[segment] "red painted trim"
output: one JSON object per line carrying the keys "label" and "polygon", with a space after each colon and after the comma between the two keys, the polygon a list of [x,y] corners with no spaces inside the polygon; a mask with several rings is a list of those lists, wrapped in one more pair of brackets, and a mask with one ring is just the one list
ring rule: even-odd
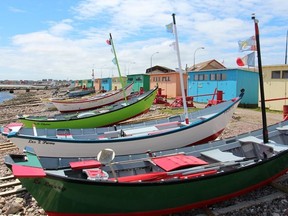
{"label": "red painted trim", "polygon": [[12,167],[13,175],[18,178],[24,178],[45,177],[46,175],[46,174],[42,168],[36,167],[31,167],[25,166],[14,164],[12,164]]}
{"label": "red painted trim", "polygon": [[214,134],[213,134],[210,136],[205,138],[190,145],[190,146],[192,145],[196,145],[206,143],[210,141],[212,141],[216,139],[220,134],[221,136],[221,134],[224,130],[226,128],[222,129]]}

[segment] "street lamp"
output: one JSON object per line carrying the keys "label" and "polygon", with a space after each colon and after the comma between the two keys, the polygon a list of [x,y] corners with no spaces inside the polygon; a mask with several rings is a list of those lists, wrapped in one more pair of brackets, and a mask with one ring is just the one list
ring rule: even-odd
{"label": "street lamp", "polygon": [[154,55],[159,53],[160,52],[156,52],[152,54],[150,60],[150,68],[152,68],[152,59]]}
{"label": "street lamp", "polygon": [[197,51],[201,49],[206,49],[203,47],[198,47],[194,52],[194,63],[193,70],[195,70],[195,55]]}

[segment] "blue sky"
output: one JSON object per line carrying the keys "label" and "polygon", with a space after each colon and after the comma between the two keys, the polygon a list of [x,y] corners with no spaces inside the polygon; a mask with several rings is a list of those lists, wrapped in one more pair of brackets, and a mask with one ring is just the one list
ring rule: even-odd
{"label": "blue sky", "polygon": [[[114,57],[105,41],[112,33],[122,75],[144,73],[151,64],[164,66],[174,69],[178,67],[176,52],[169,46],[174,40],[173,34],[166,33],[165,25],[172,22],[172,13],[176,13],[176,21],[178,33],[181,59],[183,68],[193,66],[195,57],[196,63],[213,59],[217,60],[229,68],[238,67],[235,60],[239,57],[244,57],[249,52],[239,52],[238,41],[247,39],[254,34],[254,24],[250,17],[253,12],[259,21],[262,65],[284,64],[286,36],[288,25],[288,0],[214,0],[88,0],[80,0],[76,1],[66,0],[0,0],[0,80],[18,80],[23,79],[38,80],[50,78],[55,79],[91,79],[91,70],[95,69],[95,77],[105,77],[118,76],[117,68],[111,61]],[[196,49],[203,46],[204,49]]]}

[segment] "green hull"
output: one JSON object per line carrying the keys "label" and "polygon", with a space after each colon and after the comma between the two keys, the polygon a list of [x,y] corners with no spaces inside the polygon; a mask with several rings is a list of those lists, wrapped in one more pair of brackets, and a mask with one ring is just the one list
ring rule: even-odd
{"label": "green hull", "polygon": [[40,119],[35,120],[26,118],[20,118],[19,120],[28,128],[32,128],[34,123],[36,128],[71,128],[69,129],[76,128],[90,128],[101,127],[111,125],[134,117],[149,110],[156,96],[157,92],[157,87],[151,93],[144,98],[139,100],[135,103],[130,104],[120,109],[103,113],[97,115],[84,118],[64,120],[38,120]]}
{"label": "green hull", "polygon": [[264,160],[256,165],[248,166],[241,168],[232,172],[222,173],[210,176],[173,182],[135,183],[91,182],[57,177],[52,175],[47,175],[42,178],[20,178],[21,183],[37,201],[40,206],[50,215],[144,215],[155,215],[166,214],[207,205],[239,195],[248,191],[267,184],[277,177],[285,173],[288,167],[288,151],[284,151],[278,155],[268,160]]}

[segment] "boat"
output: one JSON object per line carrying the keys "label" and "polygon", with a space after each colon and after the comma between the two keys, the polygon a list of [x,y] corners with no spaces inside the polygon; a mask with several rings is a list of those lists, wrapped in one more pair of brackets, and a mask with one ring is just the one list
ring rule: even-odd
{"label": "boat", "polygon": [[90,157],[95,155],[95,153],[105,148],[112,148],[118,155],[135,154],[150,151],[156,151],[200,144],[216,139],[225,128],[232,118],[234,112],[241,100],[244,94],[244,89],[239,96],[216,105],[188,113],[189,124],[186,123],[187,119],[185,114],[176,115],[132,124],[120,124],[108,127],[80,129],[51,129],[34,127],[30,128],[22,127],[11,127],[8,125],[2,129],[2,134],[18,146],[21,151],[27,146],[31,146],[36,151],[39,156],[46,157]]}
{"label": "boat", "polygon": [[90,88],[88,89],[83,89],[79,90],[69,91],[67,96],[70,98],[81,97],[89,95],[95,93],[95,89],[94,88]]}
{"label": "boat", "polygon": [[130,84],[123,88],[117,90],[113,90],[100,94],[96,94],[92,96],[88,96],[84,98],[77,99],[77,98],[66,99],[52,98],[51,101],[58,110],[63,113],[66,112],[77,112],[85,110],[89,110],[102,107],[105,106],[110,105],[118,101],[122,100],[126,98],[126,96],[129,96],[132,91],[132,89],[133,83],[130,83]]}
{"label": "boat", "polygon": [[262,129],[233,137],[200,145],[164,151],[135,155],[126,155],[124,160],[111,149],[105,149],[95,154],[94,159],[70,162],[69,166],[62,169],[47,169],[32,148],[26,148],[26,153],[22,155],[8,155],[5,159],[6,165],[12,169],[13,174],[36,200],[39,205],[45,210],[48,215],[133,215],[164,215],[206,206],[235,197],[270,183],[272,181],[288,171],[288,120],[268,127],[269,140],[267,144],[263,142]]}
{"label": "boat", "polygon": [[59,128],[63,129],[67,128],[71,129],[80,128],[92,128],[113,125],[122,121],[132,118],[148,111],[152,105],[154,100],[156,96],[158,87],[156,87],[144,93],[144,94],[133,97],[126,101],[120,101],[108,106],[94,110],[85,111],[77,113],[68,113],[58,114],[54,116],[40,116],[18,115],[18,119],[23,123],[26,128],[30,128],[35,127],[38,129],[43,128]]}

